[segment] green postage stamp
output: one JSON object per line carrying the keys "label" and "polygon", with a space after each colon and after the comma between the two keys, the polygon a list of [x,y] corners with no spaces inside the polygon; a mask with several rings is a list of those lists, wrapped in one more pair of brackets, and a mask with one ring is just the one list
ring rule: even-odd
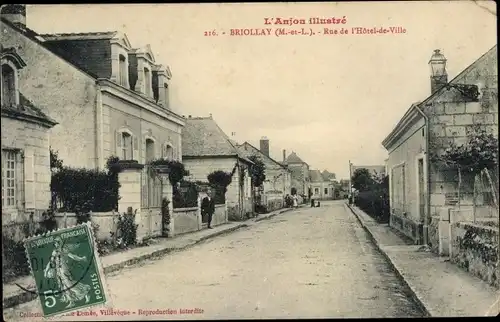
{"label": "green postage stamp", "polygon": [[107,301],[107,297],[103,271],[96,250],[95,241],[90,223],[54,231],[46,234],[28,238],[25,242],[27,256],[36,285],[44,316],[47,317],[97,305],[104,305]]}

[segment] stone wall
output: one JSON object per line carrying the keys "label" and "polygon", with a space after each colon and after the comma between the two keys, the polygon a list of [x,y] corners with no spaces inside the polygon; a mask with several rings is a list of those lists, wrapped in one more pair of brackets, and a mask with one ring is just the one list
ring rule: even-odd
{"label": "stone wall", "polygon": [[452,224],[451,229],[452,237],[451,235],[452,246],[451,261],[455,263],[469,273],[480,278],[496,288],[499,288],[499,269],[500,265],[499,258],[499,232],[498,227],[493,227],[485,226],[469,223],[460,222]]}
{"label": "stone wall", "polygon": [[[97,231],[97,236],[94,236],[99,240],[105,240],[111,238],[111,233],[116,234],[118,227],[118,212],[104,212],[102,213],[92,213],[91,217],[92,223],[97,224],[99,227]],[[57,224],[59,229],[64,228],[75,226],[77,223],[77,218],[75,213],[56,213],[55,216]]]}
{"label": "stone wall", "polygon": [[174,236],[185,233],[201,230],[201,221],[199,209],[198,207],[193,207],[191,208],[183,208],[173,209],[172,221],[171,219],[173,229],[172,234]]}
{"label": "stone wall", "polygon": [[224,224],[228,222],[227,214],[226,210],[226,206],[223,204],[219,204],[221,205],[215,205],[215,212],[212,218],[212,221],[211,226],[216,226]]}

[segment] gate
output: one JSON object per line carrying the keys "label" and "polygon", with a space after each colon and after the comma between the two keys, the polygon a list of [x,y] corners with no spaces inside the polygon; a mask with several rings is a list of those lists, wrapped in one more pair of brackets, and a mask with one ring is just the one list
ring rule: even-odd
{"label": "gate", "polygon": [[141,209],[143,209],[145,232],[146,237],[154,237],[156,231],[156,235],[161,234],[162,226],[161,210],[162,200],[162,182],[160,177],[152,167],[146,164],[141,175],[142,182],[141,193],[142,191]]}

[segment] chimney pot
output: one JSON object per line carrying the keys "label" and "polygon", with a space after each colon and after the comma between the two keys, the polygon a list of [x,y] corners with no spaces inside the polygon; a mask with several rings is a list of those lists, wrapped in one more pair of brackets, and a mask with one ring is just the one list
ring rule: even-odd
{"label": "chimney pot", "polygon": [[283,149],[283,162],[287,161],[286,160],[286,151],[287,150]]}
{"label": "chimney pot", "polygon": [[6,5],[3,5],[3,7],[1,10],[1,16],[17,26],[24,28],[26,27],[26,6],[23,4],[10,4]]}
{"label": "chimney pot", "polygon": [[267,137],[262,137],[260,141],[260,151],[265,155],[268,157],[270,157],[269,148],[269,139],[268,141]]}

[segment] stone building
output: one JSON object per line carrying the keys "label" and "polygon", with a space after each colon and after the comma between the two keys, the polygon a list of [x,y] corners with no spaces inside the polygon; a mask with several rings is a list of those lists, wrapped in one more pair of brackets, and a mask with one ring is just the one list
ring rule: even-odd
{"label": "stone building", "polygon": [[[39,218],[42,212],[48,209],[50,204],[50,178],[49,131],[57,123],[40,110],[34,103],[27,98],[21,90],[23,86],[23,79],[19,76],[28,65],[17,52],[16,47],[5,48],[0,43],[1,72],[0,76],[1,96],[1,117],[2,129],[1,133],[2,151],[2,222],[3,232],[7,231],[3,226],[27,222],[29,218]],[[10,231],[15,239],[24,238],[15,229]]]}
{"label": "stone building", "polygon": [[[27,27],[25,5],[8,5],[3,8],[1,19],[2,42],[4,46],[14,47],[27,66],[19,74],[19,88],[27,99],[35,102],[38,108],[49,115],[58,123],[50,132],[50,148],[57,152],[64,165],[74,167],[104,169],[109,156],[116,156],[123,160],[133,160],[143,164],[160,157],[181,160],[181,130],[184,125],[184,118],[175,112],[169,101],[169,88],[172,75],[169,68],[157,63],[149,45],[140,48],[132,47],[125,34],[116,31],[106,32],[47,34],[40,35]],[[138,206],[146,214],[159,213],[161,205],[161,184],[158,178],[153,176],[146,165],[137,185],[141,188],[141,202]]]}
{"label": "stone building", "polygon": [[430,245],[433,251],[438,251],[439,237],[438,226],[442,212],[458,206],[462,209],[472,207],[471,192],[473,188],[471,178],[463,177],[459,201],[458,196],[458,184],[457,171],[444,170],[430,156],[439,155],[453,142],[459,145],[466,143],[468,134],[474,124],[479,126],[498,137],[498,98],[497,45],[488,51],[449,82],[446,70],[446,60],[439,50],[435,51],[429,62],[432,68],[431,79],[431,95],[421,102],[413,104],[382,143],[389,153],[387,168],[389,172],[391,217],[390,224],[418,242]]}
{"label": "stone building", "polygon": [[269,197],[265,200],[279,198],[282,203],[285,196],[291,193],[291,173],[286,166],[271,158],[269,154],[269,141],[266,137],[260,140],[260,149],[258,149],[249,143],[245,142],[237,147],[240,153],[248,158],[255,155],[264,163],[266,179],[263,184],[260,194]]}
{"label": "stone building", "polygon": [[288,168],[291,172],[291,179],[292,183],[291,187],[296,189],[298,195],[303,195],[307,197],[309,196],[310,188],[309,165],[300,158],[294,151],[288,156],[284,162],[284,164],[288,166]]}
{"label": "stone building", "polygon": [[189,180],[196,181],[208,182],[207,176],[214,171],[221,170],[229,173],[233,173],[232,182],[227,188],[226,197],[226,201],[228,212],[228,216],[230,220],[239,220],[250,214],[253,214],[253,207],[251,179],[248,170],[252,162],[240,153],[217,123],[210,117],[188,117],[182,133],[182,157],[184,165],[189,172]]}
{"label": "stone building", "polygon": [[169,69],[156,62],[149,46],[138,48],[132,46],[125,35],[117,31],[106,32],[56,34],[39,34],[27,27],[25,5],[6,5],[1,18],[2,44],[6,47],[15,47],[27,66],[19,75],[21,90],[27,99],[36,100],[38,107],[59,122],[51,131],[50,147],[58,152],[65,165],[89,168],[104,168],[107,158],[113,154],[123,159],[132,159],[142,163],[162,155],[177,159],[181,159],[181,131],[185,120],[173,110],[169,100],[169,87],[172,75]]}
{"label": "stone building", "polygon": [[335,189],[334,182],[327,179],[323,177],[321,171],[317,170],[309,170],[310,185],[312,193],[312,198],[318,200],[330,200],[334,198]]}

